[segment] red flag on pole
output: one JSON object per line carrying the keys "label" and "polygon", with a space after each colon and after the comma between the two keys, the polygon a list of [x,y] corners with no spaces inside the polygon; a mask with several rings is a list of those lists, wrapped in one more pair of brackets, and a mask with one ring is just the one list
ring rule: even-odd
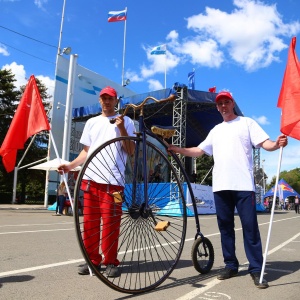
{"label": "red flag on pole", "polygon": [[208,91],[212,93],[216,93],[216,87],[215,86],[211,88],[210,87]]}
{"label": "red flag on pole", "polygon": [[286,135],[294,138],[300,140],[300,64],[295,51],[296,41],[296,37],[293,37],[289,49],[287,63],[280,92],[278,100],[277,107],[282,108],[281,122],[280,131]]}
{"label": "red flag on pole", "polygon": [[32,75],[29,80],[15,114],[1,147],[0,152],[4,166],[7,172],[13,172],[16,162],[17,149],[23,149],[26,141],[29,137],[43,130],[50,130],[50,127],[40,95],[34,76]]}

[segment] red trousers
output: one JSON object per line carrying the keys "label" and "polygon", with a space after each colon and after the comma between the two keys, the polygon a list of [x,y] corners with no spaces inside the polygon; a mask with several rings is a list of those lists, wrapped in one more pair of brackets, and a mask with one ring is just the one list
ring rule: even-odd
{"label": "red trousers", "polygon": [[[84,210],[83,241],[87,252],[92,262],[96,265],[102,264],[106,265],[110,264],[119,265],[119,261],[117,258],[119,231],[120,233],[120,226],[122,211],[122,203],[116,203],[113,194],[115,192],[124,192],[124,187],[120,186],[96,183],[88,180],[82,180],[81,188],[84,193]],[[102,251],[100,252],[100,246]]]}

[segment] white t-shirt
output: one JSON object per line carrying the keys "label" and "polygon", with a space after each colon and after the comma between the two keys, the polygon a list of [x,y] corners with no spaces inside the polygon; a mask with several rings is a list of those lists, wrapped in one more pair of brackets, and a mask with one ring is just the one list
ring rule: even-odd
{"label": "white t-shirt", "polygon": [[[110,156],[106,153],[99,153],[96,158],[93,159],[85,173],[83,179],[90,179],[96,182],[101,183],[117,185],[125,185],[124,179],[125,165],[127,154],[123,149],[120,142],[115,148],[110,148],[110,152],[114,154]],[[88,156],[101,145],[111,139],[121,136],[118,128],[116,124],[112,124],[108,121],[117,116],[105,117],[101,115],[89,119],[85,125],[80,141],[84,145],[89,147]],[[129,136],[135,136],[134,132],[135,132],[134,122],[130,118],[125,116],[124,118],[125,128]]]}
{"label": "white t-shirt", "polygon": [[253,170],[252,147],[258,147],[258,145],[268,139],[270,138],[261,127],[252,119],[238,116],[236,119],[228,122],[223,122],[215,126],[210,132],[207,137],[198,147],[204,151],[208,155],[213,155],[214,160],[213,177],[213,192],[224,190],[249,191],[255,191],[255,187],[253,175]]}

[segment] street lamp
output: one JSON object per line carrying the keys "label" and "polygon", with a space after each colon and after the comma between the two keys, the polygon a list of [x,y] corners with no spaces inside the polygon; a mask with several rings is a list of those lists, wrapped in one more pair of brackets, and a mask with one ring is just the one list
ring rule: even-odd
{"label": "street lamp", "polygon": [[128,79],[127,79],[123,81],[123,87],[124,87],[130,84],[130,80]]}
{"label": "street lamp", "polygon": [[69,55],[70,54],[72,49],[70,48],[72,47],[67,47],[63,48],[61,55],[62,54]]}

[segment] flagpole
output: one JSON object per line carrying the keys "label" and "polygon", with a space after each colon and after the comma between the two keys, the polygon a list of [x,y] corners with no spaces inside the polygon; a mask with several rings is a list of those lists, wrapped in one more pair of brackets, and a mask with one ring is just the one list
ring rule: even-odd
{"label": "flagpole", "polygon": [[124,76],[125,60],[125,54],[126,38],[126,30],[127,14],[127,6],[125,9],[125,14],[126,16],[124,24],[124,37],[123,52],[123,56],[122,71],[122,86],[124,86]]}
{"label": "flagpole", "polygon": [[268,250],[270,237],[271,233],[272,224],[273,220],[275,207],[276,203],[276,196],[278,184],[279,175],[281,166],[282,156],[283,151],[283,147],[280,147],[280,151],[279,156],[278,165],[276,177],[276,183],[275,183],[273,199],[271,213],[269,227],[267,239],[266,244],[265,251],[263,259],[263,263],[261,272],[260,277],[259,283],[262,283],[266,262]]}
{"label": "flagpole", "polygon": [[166,88],[166,77],[167,63],[167,45],[166,45],[165,60],[165,90]]}
{"label": "flagpole", "polygon": [[196,80],[195,75],[195,68],[193,68],[194,76],[194,90],[195,88],[195,78]]}
{"label": "flagpole", "polygon": [[62,16],[61,20],[60,33],[59,37],[58,50],[58,56],[61,52],[61,45],[62,33],[64,21],[65,8],[66,4],[66,0],[63,1]]}
{"label": "flagpole", "polygon": [[[62,14],[60,28],[59,36],[57,53],[56,57],[55,72],[55,87],[56,85],[56,78],[58,66],[58,59],[61,54],[61,44],[62,36],[64,21],[65,10],[66,4],[66,0],[63,0]],[[46,171],[45,182],[44,202],[44,207],[46,207],[48,206],[48,202],[49,190],[48,192],[49,186],[49,170]],[[49,160],[50,156],[51,142],[51,138],[49,138],[48,145],[47,156],[47,160]]]}

